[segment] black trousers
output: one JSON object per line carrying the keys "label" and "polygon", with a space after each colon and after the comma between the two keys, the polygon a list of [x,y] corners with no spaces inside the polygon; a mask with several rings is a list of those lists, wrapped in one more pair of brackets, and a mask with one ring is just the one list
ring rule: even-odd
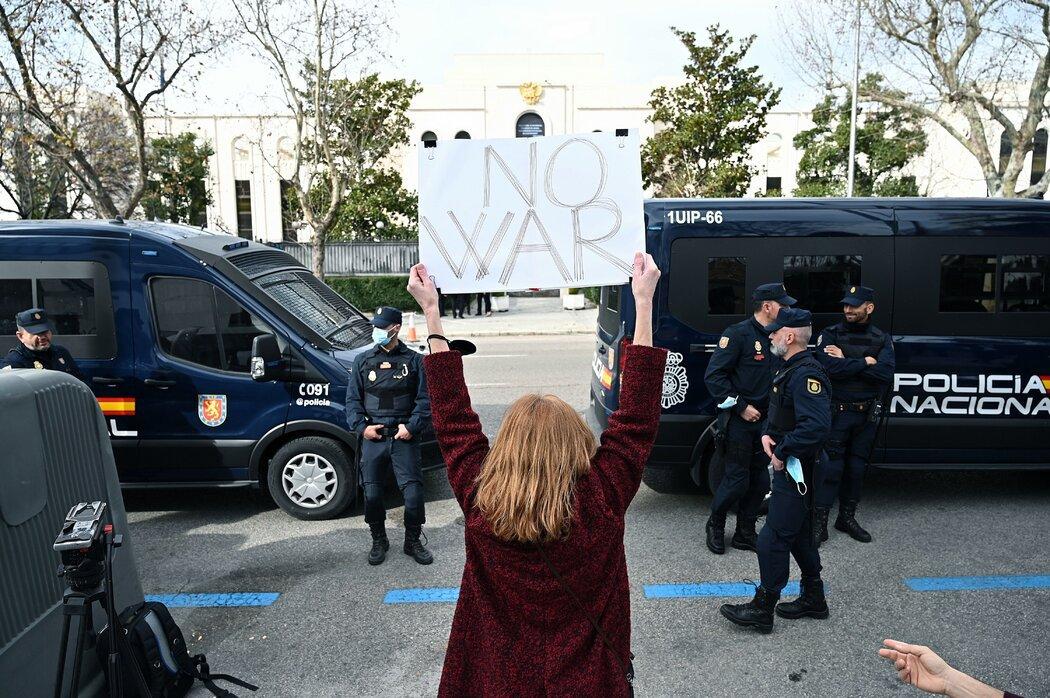
{"label": "black trousers", "polygon": [[711,512],[713,517],[723,519],[735,505],[739,504],[739,518],[755,518],[765,495],[769,490],[769,480],[768,471],[769,457],[765,455],[761,445],[762,422],[749,422],[733,413],[729,418],[726,429],[725,461],[725,473],[713,499]]}
{"label": "black trousers", "polygon": [[488,313],[491,312],[491,293],[479,293],[477,296],[477,312],[476,314],[480,316],[482,313],[482,305],[484,301],[484,312]]}
{"label": "black trousers", "polygon": [[453,318],[458,317],[462,318],[470,303],[469,294],[464,294],[460,293],[458,294],[452,294],[453,304]]}
{"label": "black trousers", "polygon": [[860,501],[863,488],[863,483],[878,426],[867,412],[847,411],[843,412],[835,411],[832,415],[832,427],[825,444],[825,457],[821,459],[818,475],[820,479],[815,495],[819,507],[830,508],[837,494],[841,502]]}
{"label": "black trousers", "polygon": [[393,438],[396,427],[388,430],[391,435],[380,441],[362,439],[361,470],[365,501],[365,522],[370,524],[385,522],[386,510],[383,499],[384,487],[389,467],[392,469],[404,499],[406,528],[419,527],[425,523],[424,497],[421,467],[421,454],[420,437],[416,434],[411,441],[400,441]]}
{"label": "black trousers", "polygon": [[806,503],[794,484],[786,477],[785,470],[774,471],[772,482],[772,495],[765,523],[759,535],[757,545],[762,587],[771,593],[779,594],[786,585],[789,577],[790,557],[794,557],[804,579],[819,579],[822,568],[818,549],[814,544]]}

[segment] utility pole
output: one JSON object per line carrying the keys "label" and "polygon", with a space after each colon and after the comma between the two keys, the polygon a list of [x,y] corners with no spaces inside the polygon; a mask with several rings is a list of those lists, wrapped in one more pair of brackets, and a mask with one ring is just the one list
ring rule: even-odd
{"label": "utility pole", "polygon": [[861,26],[861,0],[857,0],[856,17],[855,51],[852,90],[851,109],[850,136],[849,155],[847,177],[847,197],[853,197],[854,193],[857,116],[857,106],[859,83],[860,42]]}

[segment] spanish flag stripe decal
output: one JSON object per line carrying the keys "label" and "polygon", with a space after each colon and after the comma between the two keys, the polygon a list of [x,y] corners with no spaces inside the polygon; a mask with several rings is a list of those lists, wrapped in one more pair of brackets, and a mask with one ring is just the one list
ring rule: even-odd
{"label": "spanish flag stripe decal", "polygon": [[1044,390],[1050,393],[1050,375],[1040,375],[1040,379],[1044,388]]}
{"label": "spanish flag stripe decal", "polygon": [[135,398],[131,397],[99,397],[97,400],[104,415],[109,416],[135,416]]}

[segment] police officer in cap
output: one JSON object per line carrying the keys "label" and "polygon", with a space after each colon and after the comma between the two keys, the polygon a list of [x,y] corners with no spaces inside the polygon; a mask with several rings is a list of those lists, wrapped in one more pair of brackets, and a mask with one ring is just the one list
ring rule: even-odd
{"label": "police officer in cap", "polygon": [[[812,315],[804,309],[784,308],[766,329],[770,333],[771,351],[785,360],[773,379],[768,416],[762,438],[763,447],[774,468],[772,495],[766,520],[757,542],[761,581],[752,600],[746,604],[722,605],[721,614],[738,625],[753,627],[767,633],[772,631],[774,614],[791,619],[804,617],[827,618],[829,614],[820,577],[821,563],[811,524],[812,499],[810,494],[816,461],[831,424],[830,399],[830,382],[824,370],[807,346],[812,334]],[[801,595],[796,601],[777,604],[781,592],[788,581],[790,556],[794,557],[801,571]]]}
{"label": "police officer in cap", "polygon": [[62,346],[51,343],[55,329],[44,308],[33,308],[15,314],[16,336],[20,343],[10,350],[5,358],[5,369],[25,368],[30,369],[42,369],[62,371],[82,380],[82,376],[75,361],[69,351]]}
{"label": "police officer in cap", "polygon": [[759,507],[769,488],[768,463],[761,446],[762,422],[766,415],[773,372],[769,336],[763,327],[774,321],[781,308],[793,306],[797,300],[789,296],[781,282],[759,285],[752,294],[753,317],[726,328],[705,371],[705,383],[717,405],[726,405],[719,409],[718,426],[725,466],[724,475],[712,501],[711,513],[706,525],[706,545],[712,553],[725,553],[724,530],[727,512],[737,505],[736,529],[730,543],[736,549],[755,551],[757,542],[755,527]]}
{"label": "police officer in cap", "polygon": [[420,539],[425,518],[421,462],[421,438],[431,416],[430,402],[423,370],[422,356],[398,340],[403,314],[395,308],[380,307],[372,320],[374,346],[356,357],[353,363],[347,393],[347,417],[350,430],[362,438],[360,450],[361,473],[365,499],[365,520],[370,528],[373,543],[368,559],[369,564],[378,565],[384,561],[389,547],[385,526],[386,511],[383,501],[383,487],[388,467],[392,466],[397,483],[403,494],[405,509],[405,538],[403,550],[419,564],[430,564],[434,559]]}
{"label": "police officer in cap", "polygon": [[849,288],[842,301],[845,320],[822,331],[817,340],[816,356],[831,378],[832,398],[832,428],[825,446],[826,457],[822,464],[822,482],[816,492],[815,524],[819,530],[819,542],[828,540],[827,524],[830,510],[837,493],[839,497],[839,511],[834,527],[861,542],[870,542],[873,538],[854,518],[861,494],[865,472],[874,444],[884,396],[891,386],[895,367],[895,357],[891,337],[873,325],[869,319],[875,308],[873,288],[854,286]]}

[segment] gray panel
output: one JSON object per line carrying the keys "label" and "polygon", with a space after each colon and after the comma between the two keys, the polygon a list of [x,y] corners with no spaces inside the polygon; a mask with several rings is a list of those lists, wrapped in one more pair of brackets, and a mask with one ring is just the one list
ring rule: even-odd
{"label": "gray panel", "polygon": [[[64,516],[71,506],[79,501],[106,500],[116,529],[125,535],[124,546],[115,552],[114,577],[117,610],[144,598],[134,562],[132,545],[105,422],[92,393],[79,381],[59,371],[0,371],[0,395],[23,393],[25,397],[14,407],[9,400],[0,401],[0,424],[7,424],[16,410],[35,411],[42,445],[44,474],[46,478],[46,505],[36,514],[18,526],[0,525],[0,676],[4,677],[4,691],[12,695],[37,695],[48,692],[54,680],[58,652],[63,581],[55,575],[59,557],[51,548]],[[85,657],[84,685],[98,684],[100,670],[91,651]],[[96,606],[94,620],[96,629],[105,625],[105,614]],[[8,473],[0,468],[0,478],[7,479]]]}
{"label": "gray panel", "polygon": [[11,436],[0,450],[0,471],[3,475],[3,484],[0,488],[0,514],[8,527],[18,526],[37,514],[44,508],[47,500],[46,476],[43,449],[43,442],[31,387],[26,381],[7,381],[5,390],[0,391],[0,414],[4,415],[4,432]]}

